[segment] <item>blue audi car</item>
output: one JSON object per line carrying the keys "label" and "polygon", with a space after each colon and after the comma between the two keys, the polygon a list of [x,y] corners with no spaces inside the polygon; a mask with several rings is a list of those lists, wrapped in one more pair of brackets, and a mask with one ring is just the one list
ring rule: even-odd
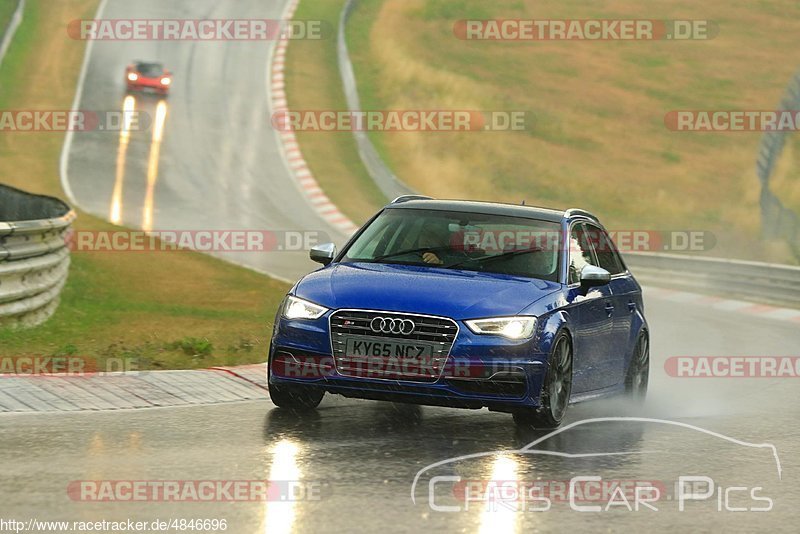
{"label": "blue audi car", "polygon": [[281,304],[274,325],[267,368],[270,397],[278,407],[305,411],[317,407],[326,392],[349,397],[475,409],[482,408],[511,413],[517,423],[547,429],[559,426],[570,403],[621,393],[640,401],[646,396],[649,368],[649,336],[640,287],[597,218],[582,209],[557,210],[486,202],[436,200],[419,196],[402,196],[383,208],[338,253],[333,243],[313,247],[309,256],[324,266],[298,281]]}

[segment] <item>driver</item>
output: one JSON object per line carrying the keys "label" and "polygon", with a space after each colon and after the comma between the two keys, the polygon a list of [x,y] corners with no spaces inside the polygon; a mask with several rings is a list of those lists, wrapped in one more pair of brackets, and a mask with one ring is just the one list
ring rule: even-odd
{"label": "driver", "polygon": [[422,258],[425,263],[435,265],[442,265],[443,262],[440,256],[441,252],[438,255],[435,251],[440,251],[444,250],[450,245],[449,232],[446,226],[442,226],[447,223],[437,221],[428,221],[423,226],[418,240],[419,248],[430,249],[422,253]]}

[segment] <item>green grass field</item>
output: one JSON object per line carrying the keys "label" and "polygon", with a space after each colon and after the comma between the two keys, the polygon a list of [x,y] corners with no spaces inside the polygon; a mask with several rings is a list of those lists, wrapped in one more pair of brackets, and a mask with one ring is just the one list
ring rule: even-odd
{"label": "green grass field", "polygon": [[[69,279],[56,314],[46,324],[30,330],[0,331],[0,356],[35,356],[72,355],[95,359],[101,367],[107,358],[131,358],[138,369],[189,368],[264,362],[275,310],[288,288],[286,284],[198,253],[184,252],[121,253],[73,252]],[[70,109],[85,43],[68,39],[65,24],[76,18],[93,18],[98,0],[28,0],[24,21],[0,71],[0,109]],[[3,182],[33,192],[61,196],[58,166],[63,136],[55,133],[0,134],[0,176]],[[81,212],[74,228],[91,231],[120,229]]]}
{"label": "green grass field", "polygon": [[2,39],[4,33],[17,6],[17,0],[2,0],[0,3],[0,39]]}
{"label": "green grass field", "polygon": [[[600,4],[587,0],[566,3],[554,0],[499,0],[489,3],[478,0],[373,0],[360,2],[347,31],[364,109],[456,109],[530,112],[536,119],[523,131],[451,133],[371,133],[371,137],[392,169],[415,189],[437,197],[483,199],[561,207],[580,206],[598,213],[609,228],[657,230],[691,229],[713,231],[719,240],[711,255],[797,262],[782,244],[765,245],[759,241],[759,187],[754,168],[761,133],[674,132],[665,127],[664,116],[671,110],[775,110],[792,75],[800,67],[789,52],[800,27],[800,4],[786,0],[769,4],[718,0],[647,3],[621,0]],[[709,19],[719,26],[719,35],[706,41],[581,41],[515,42],[466,41],[455,38],[452,27],[458,19],[543,19]],[[773,188],[800,211],[800,190],[791,142]],[[303,0],[309,11],[323,0]],[[327,170],[320,166],[316,174],[323,177]],[[326,134],[327,142],[333,144],[335,135]]]}

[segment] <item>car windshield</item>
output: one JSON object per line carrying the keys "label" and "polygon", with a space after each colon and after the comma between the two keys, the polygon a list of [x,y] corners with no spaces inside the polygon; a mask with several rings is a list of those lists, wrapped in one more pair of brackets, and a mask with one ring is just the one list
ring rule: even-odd
{"label": "car windshield", "polygon": [[513,275],[558,282],[559,253],[561,240],[560,224],[552,222],[518,217],[476,213],[418,209],[389,208],[382,212],[347,249],[341,262],[364,262],[421,265],[445,269],[457,269]]}
{"label": "car windshield", "polygon": [[162,75],[164,71],[162,64],[158,63],[140,63],[137,67],[138,72],[142,75],[146,77],[156,77]]}

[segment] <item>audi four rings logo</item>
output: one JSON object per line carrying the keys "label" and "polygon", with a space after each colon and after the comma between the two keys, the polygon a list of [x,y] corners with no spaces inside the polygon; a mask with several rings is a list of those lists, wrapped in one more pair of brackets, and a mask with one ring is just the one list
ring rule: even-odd
{"label": "audi four rings logo", "polygon": [[415,324],[412,320],[406,319],[375,317],[370,323],[371,331],[389,334],[396,334],[409,335],[415,330]]}

